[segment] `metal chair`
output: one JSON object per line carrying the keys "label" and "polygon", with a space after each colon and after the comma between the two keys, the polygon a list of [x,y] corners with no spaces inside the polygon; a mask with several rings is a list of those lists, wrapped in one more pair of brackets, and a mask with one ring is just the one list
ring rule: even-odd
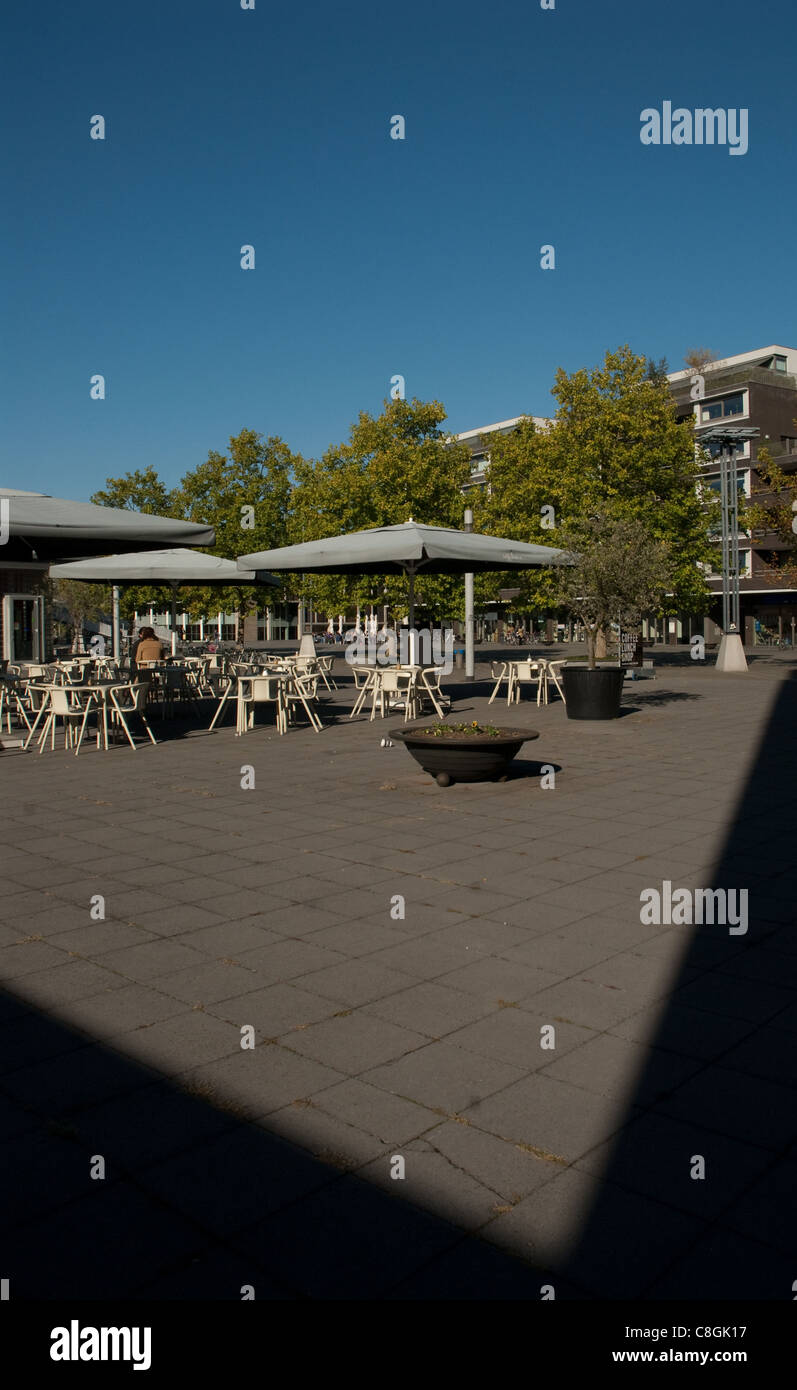
{"label": "metal chair", "polygon": [[316,732],[321,732],[323,728],[322,720],[313,706],[317,699],[319,674],[307,675],[298,670],[283,679],[283,693],[285,705],[286,721],[290,724],[295,708],[300,704],[304,709],[309,721]]}
{"label": "metal chair", "polygon": [[236,736],[241,736],[254,726],[255,704],[272,702],[275,706],[277,731],[283,735],[287,728],[287,713],[282,680],[273,676],[260,675],[249,677],[242,677],[238,679],[236,721]]}
{"label": "metal chair", "polygon": [[538,683],[537,702],[540,703],[540,689],[544,684],[544,662],[528,660],[509,663],[510,672],[507,699],[507,704],[520,702],[521,688],[522,683]]}
{"label": "metal chair", "polygon": [[360,712],[369,694],[372,693],[377,679],[377,668],[358,665],[352,665],[352,669],[356,694],[355,701],[349,716],[350,719]]}
{"label": "metal chair", "polygon": [[552,662],[541,658],[539,664],[543,669],[538,689],[537,704],[540,705],[541,695],[544,704],[548,705],[548,680],[552,681],[563,702],[566,703],[565,693],[560,678],[560,671],[567,663],[567,659],[559,659]]}
{"label": "metal chair", "polygon": [[[63,722],[64,732],[64,749],[73,747],[76,725],[80,725],[75,755],[79,754],[88,716],[96,702],[94,695],[87,689],[81,688],[79,695],[65,687],[53,685],[47,688],[48,696],[46,707],[47,715],[39,740],[39,754],[43,753],[49,732],[51,751],[55,748],[56,721],[60,718]],[[27,747],[35,731],[35,724],[25,745]]]}
{"label": "metal chair", "polygon": [[377,668],[377,677],[373,691],[371,715],[371,722],[376,716],[376,709],[378,703],[382,719],[389,713],[391,704],[404,703],[404,722],[417,716],[417,680],[415,671],[389,668],[385,669]]}
{"label": "metal chair", "polygon": [[124,685],[110,690],[110,696],[113,720],[121,726],[132,748],[136,751],[136,745],[128,727],[127,718],[132,714],[137,714],[140,718],[152,744],[157,746],[157,742],[151,730],[144,711],[149,689],[149,683],[138,681],[130,685]]}
{"label": "metal chair", "polygon": [[417,702],[420,708],[428,698],[438,716],[441,720],[445,713],[452,708],[452,698],[441,690],[441,679],[444,672],[440,667],[432,667],[421,670],[416,686]]}
{"label": "metal chair", "polygon": [[[495,682],[494,688],[487,704],[492,704],[497,696],[501,685],[504,680],[510,683],[509,667],[510,665],[507,661],[501,662],[492,661],[491,666],[491,677]],[[496,670],[497,666],[501,669]]]}

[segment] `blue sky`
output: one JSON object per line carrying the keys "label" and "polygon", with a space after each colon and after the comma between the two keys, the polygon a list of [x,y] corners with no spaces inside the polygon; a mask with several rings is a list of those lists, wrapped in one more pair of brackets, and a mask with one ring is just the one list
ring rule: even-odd
{"label": "blue sky", "polygon": [[[405,376],[407,396],[443,400],[452,430],[462,430],[523,413],[550,414],[553,371],[593,364],[622,341],[679,369],[685,349],[700,344],[723,356],[777,342],[796,343],[793,220],[797,207],[793,164],[795,13],[793,0],[771,0],[763,9],[745,1],[560,0],[547,12],[534,0],[354,0],[344,4],[259,1],[251,12],[234,0],[39,1],[3,15],[2,97],[7,138],[0,162],[3,190],[2,476],[5,484],[85,499],[110,476],[153,463],[169,484],[244,427],[276,435],[310,456],[343,439],[360,409],[378,412],[395,373]],[[683,107],[749,108],[749,151],[733,158],[726,147],[645,147],[640,142],[640,112],[668,100]],[[106,400],[91,401],[88,381],[97,372],[107,378]],[[107,122],[105,141],[89,139],[89,118],[99,112]],[[541,245],[556,246],[556,270],[540,270]],[[256,269],[240,269],[241,245],[255,245]],[[391,115],[406,119],[405,141],[390,139]]]}

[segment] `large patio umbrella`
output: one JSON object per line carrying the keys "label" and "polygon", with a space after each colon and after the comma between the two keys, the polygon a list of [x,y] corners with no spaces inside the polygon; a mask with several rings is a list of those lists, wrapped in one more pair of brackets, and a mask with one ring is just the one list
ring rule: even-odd
{"label": "large patio umbrella", "polygon": [[259,571],[266,569],[336,574],[404,572],[409,578],[409,628],[414,627],[414,582],[416,574],[456,574],[533,568],[569,562],[565,552],[553,548],[449,528],[419,524],[410,519],[407,523],[370,529],[241,556],[237,564]]}
{"label": "large patio umbrella", "polygon": [[136,550],[182,544],[212,545],[216,539],[213,528],[202,524],[137,512],[122,508],[111,508],[0,486],[1,527],[5,540],[2,549],[2,561],[53,561],[104,554],[121,542]]}
{"label": "large patio umbrella", "polygon": [[176,591],[183,584],[210,585],[230,585],[246,583],[256,583],[279,586],[281,582],[274,576],[245,569],[231,560],[185,548],[108,555],[50,566],[50,577],[56,579],[75,579],[90,582],[110,582],[115,586],[114,601],[114,654],[118,656],[118,595],[115,587],[122,583],[168,583],[172,589],[172,630],[176,629]]}

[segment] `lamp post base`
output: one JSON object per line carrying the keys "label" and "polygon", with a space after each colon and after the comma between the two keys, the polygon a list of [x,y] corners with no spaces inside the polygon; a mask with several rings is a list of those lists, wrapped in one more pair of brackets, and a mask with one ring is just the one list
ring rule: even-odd
{"label": "lamp post base", "polygon": [[746,672],[748,668],[741,637],[738,632],[727,632],[722,635],[716,663],[716,670],[728,673]]}

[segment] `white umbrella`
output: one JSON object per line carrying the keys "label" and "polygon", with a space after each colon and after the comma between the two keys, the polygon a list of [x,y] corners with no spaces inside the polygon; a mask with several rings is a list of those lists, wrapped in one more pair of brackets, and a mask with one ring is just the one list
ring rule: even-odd
{"label": "white umbrella", "polygon": [[8,537],[3,553],[4,560],[45,561],[103,554],[121,541],[140,548],[160,547],[173,544],[213,545],[215,540],[214,529],[203,524],[172,519],[121,508],[111,508],[0,486],[0,495]]}
{"label": "white umbrella", "polygon": [[[277,587],[282,582],[271,575],[244,569],[231,560],[184,548],[110,555],[49,566],[51,579],[76,579],[88,582],[135,583],[169,583],[172,588],[172,629],[176,629],[176,596],[181,584],[211,585],[238,585],[253,582]],[[117,623],[115,614],[115,654],[118,655]]]}
{"label": "white umbrella", "polygon": [[566,552],[548,547],[449,528],[423,525],[411,520],[398,525],[376,528],[241,556],[237,564],[259,571],[266,569],[337,574],[403,572],[409,576],[409,627],[414,625],[414,580],[417,573],[440,574],[485,572],[512,569],[526,569],[569,562]]}

